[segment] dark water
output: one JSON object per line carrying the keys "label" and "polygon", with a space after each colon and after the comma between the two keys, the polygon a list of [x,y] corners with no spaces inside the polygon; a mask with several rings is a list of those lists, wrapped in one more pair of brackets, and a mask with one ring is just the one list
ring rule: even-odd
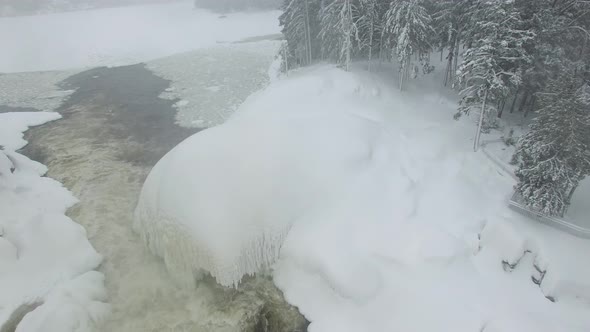
{"label": "dark water", "polygon": [[[146,164],[152,166],[167,152],[186,138],[197,132],[199,129],[187,129],[175,125],[175,115],[176,111],[172,106],[175,100],[165,100],[158,97],[171,83],[155,75],[142,64],[128,66],[109,68],[104,67],[88,70],[70,77],[61,83],[60,87],[65,90],[76,90],[57,110],[65,119],[74,118],[80,116],[92,118],[103,124],[99,126],[87,126],[86,136],[93,139],[96,145],[113,140],[136,143],[125,153],[120,156],[130,162]],[[60,122],[54,122],[43,127],[50,132],[52,126],[61,126]],[[90,110],[89,114],[81,114],[80,107],[84,106],[85,111]],[[35,151],[25,151],[36,155]]]}

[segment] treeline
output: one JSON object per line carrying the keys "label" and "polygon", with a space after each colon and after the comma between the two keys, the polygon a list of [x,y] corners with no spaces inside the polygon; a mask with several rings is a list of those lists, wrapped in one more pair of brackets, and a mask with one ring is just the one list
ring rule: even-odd
{"label": "treeline", "polygon": [[528,206],[548,215],[563,215],[579,182],[590,173],[590,1],[580,0],[285,0],[282,6],[281,26],[287,42],[283,50],[287,67],[304,66],[319,61],[333,61],[348,71],[352,61],[365,60],[371,65],[376,62],[395,62],[399,69],[399,88],[403,90],[406,80],[432,71],[431,58],[438,55],[445,63],[443,85],[459,91],[461,98],[456,117],[475,111],[479,113],[478,129],[473,148],[478,149],[481,131],[493,126],[504,113],[520,112],[524,116],[535,115],[528,133],[519,139],[514,161],[518,166],[517,174],[519,181],[516,189]]}

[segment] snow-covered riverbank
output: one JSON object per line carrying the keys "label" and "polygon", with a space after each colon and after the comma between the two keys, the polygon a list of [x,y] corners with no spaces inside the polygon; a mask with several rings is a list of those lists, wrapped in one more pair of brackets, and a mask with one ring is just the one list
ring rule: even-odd
{"label": "snow-covered riverbank", "polygon": [[106,302],[106,291],[103,284],[104,275],[96,270],[103,259],[87,240],[84,228],[64,215],[66,210],[77,203],[77,199],[57,181],[42,176],[48,171],[46,167],[15,151],[27,145],[21,134],[32,126],[37,126],[60,118],[59,114],[50,112],[0,113],[0,295],[0,331],[14,331],[18,325],[18,331],[26,332],[39,331],[73,331],[73,327],[83,330],[90,330],[110,310]]}

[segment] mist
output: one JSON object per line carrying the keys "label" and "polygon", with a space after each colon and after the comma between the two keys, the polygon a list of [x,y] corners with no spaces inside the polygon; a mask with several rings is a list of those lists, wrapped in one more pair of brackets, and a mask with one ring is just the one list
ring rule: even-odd
{"label": "mist", "polygon": [[0,3],[0,17],[5,16],[12,16],[29,15],[68,11],[115,7],[155,3],[167,3],[176,2],[173,0],[2,0]]}

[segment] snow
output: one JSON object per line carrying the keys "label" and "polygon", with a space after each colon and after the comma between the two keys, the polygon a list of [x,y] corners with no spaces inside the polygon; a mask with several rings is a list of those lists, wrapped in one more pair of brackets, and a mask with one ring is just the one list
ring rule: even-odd
{"label": "snow", "polygon": [[410,80],[403,94],[391,83],[394,70],[382,68],[377,75],[355,70],[350,74],[330,66],[318,66],[291,73],[289,77],[274,81],[268,88],[251,96],[226,123],[193,135],[166,155],[152,170],[145,183],[137,206],[134,225],[151,251],[164,258],[169,271],[183,283],[194,287],[194,278],[207,271],[223,285],[237,285],[243,276],[272,269],[273,281],[310,321],[309,331],[558,331],[586,331],[590,322],[590,266],[582,253],[590,252],[590,242],[520,216],[506,205],[515,181],[483,153],[472,153],[473,122],[467,117],[455,122],[456,97],[440,89],[440,73],[418,84]]}
{"label": "snow", "polygon": [[145,5],[24,17],[0,18],[0,40],[4,41],[0,56],[0,72],[10,73],[15,72],[57,70],[76,68],[133,64],[192,50],[240,40],[251,37],[279,33],[278,11],[227,14],[224,18],[209,11],[193,9],[193,1],[183,1],[164,4]]}
{"label": "snow", "polygon": [[2,214],[0,221],[0,304],[0,329],[15,327],[17,331],[86,331],[108,312],[108,307],[105,303],[105,293],[102,274],[94,271],[103,259],[89,243],[84,229],[65,215],[66,210],[77,202],[76,198],[58,182],[43,176],[47,170],[44,166],[14,151],[26,145],[21,134],[30,127],[60,118],[59,114],[42,112],[0,113],[0,164],[0,210]]}

